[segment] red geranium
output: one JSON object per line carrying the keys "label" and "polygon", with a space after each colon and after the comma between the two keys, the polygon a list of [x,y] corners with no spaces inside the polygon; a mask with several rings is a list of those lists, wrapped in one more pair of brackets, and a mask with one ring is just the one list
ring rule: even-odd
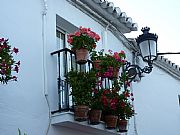
{"label": "red geranium", "polygon": [[87,51],[91,51],[90,52],[94,49],[96,48],[96,42],[100,40],[100,36],[94,32],[89,28],[80,27],[79,30],[72,34],[70,34],[68,35],[68,39],[67,41],[71,46],[73,49],[78,49],[85,48],[89,50]]}
{"label": "red geranium", "polygon": [[120,94],[118,100],[117,115],[120,115],[118,116],[122,119],[127,119],[131,118],[134,114],[135,113],[134,110],[132,103],[133,99],[134,101],[133,94],[131,93],[127,90],[126,90]]}
{"label": "red geranium", "polygon": [[103,110],[105,114],[115,114],[115,113],[117,109],[118,103],[118,93],[113,91],[114,90],[106,89],[105,89],[102,96],[102,100],[101,98],[103,105]]}

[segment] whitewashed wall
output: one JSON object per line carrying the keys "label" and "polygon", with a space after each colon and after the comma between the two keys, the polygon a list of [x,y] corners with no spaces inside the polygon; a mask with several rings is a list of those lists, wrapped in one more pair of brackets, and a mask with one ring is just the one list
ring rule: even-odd
{"label": "whitewashed wall", "polygon": [[[42,20],[43,0],[32,0],[27,1],[21,0],[13,1],[5,0],[1,0],[1,4],[0,13],[1,17],[0,26],[0,37],[9,38],[11,45],[18,47],[20,51],[18,57],[21,61],[21,65],[20,72],[18,75],[18,82],[12,82],[7,85],[0,85],[0,135],[12,135],[17,134],[17,129],[19,128],[23,131],[21,132],[25,132],[29,135],[45,135],[47,130],[49,121],[48,116],[48,107],[47,102],[45,98],[45,93],[48,94],[48,98],[52,107],[57,102],[53,102],[53,94],[57,93],[56,74],[56,57],[50,55],[51,52],[56,50],[56,14],[60,16],[73,24],[78,27],[80,26],[89,27],[102,36],[105,30],[99,23],[98,23],[71,5],[65,0],[61,0],[47,1],[48,8],[46,17],[44,23]],[[52,126],[50,129],[49,135],[80,134],[86,134],[80,131],[66,130],[61,127]],[[43,22],[45,26],[45,58],[46,72],[43,72],[43,38],[42,38]],[[118,46],[123,44],[119,41],[111,34],[110,36],[114,39],[109,38],[108,43],[112,45],[114,41]],[[98,48],[101,50],[102,40],[98,43]],[[46,84],[44,84],[44,76],[46,80],[45,79]]]}
{"label": "whitewashed wall", "polygon": [[11,1],[7,0],[1,0],[0,17],[1,15],[0,28],[0,37],[10,38],[9,39],[11,45],[19,48],[19,53],[18,58],[21,62],[20,72],[18,75],[18,82],[11,82],[7,85],[0,85],[0,135],[16,135],[19,127],[24,133],[25,131],[29,135],[44,135],[46,131],[48,123],[48,110],[46,101],[44,96],[43,83],[42,58],[42,3],[41,1],[33,0],[26,1],[22,0]]}
{"label": "whitewashed wall", "polygon": [[[50,53],[56,50],[56,14],[78,27],[80,26],[89,27],[102,36],[104,35],[105,28],[88,16],[70,4],[65,0],[59,0],[47,1],[48,8],[44,23],[45,49],[43,54],[43,40],[42,36],[43,28],[42,14],[43,8],[43,0],[31,0],[27,1],[21,0],[12,1],[8,0],[1,0],[0,17],[1,15],[0,28],[0,37],[9,38],[11,44],[19,48],[20,51],[18,57],[21,61],[20,73],[18,75],[18,82],[12,82],[7,85],[0,85],[0,135],[13,135],[17,134],[17,129],[20,128],[21,130],[29,135],[45,135],[49,122],[48,116],[49,110],[45,96],[46,93],[52,109],[57,103],[56,57],[50,55]],[[163,71],[155,67],[152,73],[144,78],[139,84],[133,83],[133,87],[135,95],[135,105],[137,113],[137,126],[139,135],[170,135],[168,134],[178,135],[180,122],[178,101],[177,97],[178,91],[179,81],[173,78]],[[107,42],[106,47],[104,44],[104,36],[102,39],[98,44],[98,50],[104,46],[108,49],[115,51],[124,50],[127,54],[129,60],[131,60],[131,54],[113,34],[109,31],[107,31]],[[50,127],[49,135],[72,135],[76,134],[81,135],[86,135],[85,133],[62,127],[54,126]],[[45,70],[43,72],[43,55],[45,56],[44,67]]]}
{"label": "whitewashed wall", "polygon": [[43,88],[43,82],[42,59],[42,18],[41,14],[42,10],[42,2],[35,0],[28,1],[20,0],[13,1],[5,0],[1,0],[0,17],[1,15],[0,28],[0,37],[10,38],[9,39],[11,45],[19,48],[19,53],[18,58],[21,62],[20,72],[18,76],[18,82],[12,82],[7,85],[0,85],[0,135],[16,135],[18,127],[23,131],[27,132],[29,135],[33,134],[44,135],[46,131],[48,123],[48,110],[46,101],[44,97]]}
{"label": "whitewashed wall", "polygon": [[179,129],[180,121],[180,108],[178,98],[178,94],[180,94],[180,90],[179,88],[180,84],[180,80],[177,80],[168,74],[164,71],[160,69],[155,66],[152,73],[151,73],[143,78],[142,78],[141,82],[137,83],[133,83],[133,87],[135,98],[135,108],[137,113],[136,118],[136,122],[137,130],[139,134],[137,135],[179,135],[180,133],[180,127]]}

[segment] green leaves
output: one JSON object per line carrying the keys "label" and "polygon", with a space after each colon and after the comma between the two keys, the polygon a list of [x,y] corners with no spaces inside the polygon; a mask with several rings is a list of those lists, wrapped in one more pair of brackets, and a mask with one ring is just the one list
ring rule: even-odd
{"label": "green leaves", "polygon": [[72,90],[71,94],[73,97],[75,101],[76,105],[89,105],[90,103],[91,98],[92,94],[91,95],[92,91],[92,88],[94,88],[96,83],[96,76],[94,71],[85,72],[71,71],[67,74],[66,82],[67,81],[69,83],[72,88]]}

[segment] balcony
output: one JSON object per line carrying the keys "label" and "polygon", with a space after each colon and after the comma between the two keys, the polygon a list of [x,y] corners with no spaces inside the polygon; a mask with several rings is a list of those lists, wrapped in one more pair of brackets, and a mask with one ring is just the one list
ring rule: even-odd
{"label": "balcony", "polygon": [[[113,135],[120,134],[116,129],[110,130],[105,128],[105,124],[102,120],[99,125],[92,125],[88,122],[90,121],[79,122],[74,120],[74,104],[72,96],[70,96],[70,94],[72,90],[69,85],[65,80],[65,77],[68,72],[72,70],[84,71],[85,72],[89,71],[93,66],[92,62],[89,59],[87,63],[82,65],[75,62],[75,59],[76,57],[74,52],[66,48],[65,49],[59,50],[51,53],[51,55],[56,55],[57,57],[58,77],[57,79],[58,83],[58,93],[59,101],[58,106],[58,110],[52,111],[52,117],[51,124],[53,125],[67,127],[72,129],[77,130],[95,135]],[[105,85],[110,85],[107,87],[111,87],[111,85],[112,85],[110,80],[105,80]]]}

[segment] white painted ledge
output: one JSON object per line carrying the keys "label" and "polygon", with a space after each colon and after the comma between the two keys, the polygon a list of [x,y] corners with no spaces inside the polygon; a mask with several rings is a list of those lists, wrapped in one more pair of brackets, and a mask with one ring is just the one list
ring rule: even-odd
{"label": "white painted ledge", "polygon": [[67,127],[72,129],[81,131],[87,133],[89,133],[95,135],[114,135],[121,134],[115,130],[117,129],[111,130],[109,130],[105,128],[105,123],[103,122],[99,123],[101,124],[96,125],[92,125],[88,124],[88,121],[80,122],[74,120],[74,113],[72,112],[65,112],[63,113],[57,113],[52,115],[51,124],[53,125]]}

